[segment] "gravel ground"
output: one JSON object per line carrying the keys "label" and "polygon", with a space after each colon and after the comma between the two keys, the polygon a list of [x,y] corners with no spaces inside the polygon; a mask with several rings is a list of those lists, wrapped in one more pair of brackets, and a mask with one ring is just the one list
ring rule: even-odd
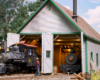
{"label": "gravel ground", "polygon": [[35,74],[18,74],[6,75],[0,76],[0,80],[79,80],[77,79],[70,79],[68,78],[73,77],[77,78],[73,75],[71,75],[63,74],[60,73],[56,75],[47,75],[35,76]]}

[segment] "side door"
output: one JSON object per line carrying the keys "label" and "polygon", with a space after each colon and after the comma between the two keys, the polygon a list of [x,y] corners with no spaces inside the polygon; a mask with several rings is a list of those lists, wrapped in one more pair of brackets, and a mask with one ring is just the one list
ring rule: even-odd
{"label": "side door", "polygon": [[53,71],[53,34],[49,33],[42,33],[42,73],[52,73]]}
{"label": "side door", "polygon": [[19,43],[20,39],[20,35],[15,33],[7,33],[7,47],[8,47],[13,44]]}

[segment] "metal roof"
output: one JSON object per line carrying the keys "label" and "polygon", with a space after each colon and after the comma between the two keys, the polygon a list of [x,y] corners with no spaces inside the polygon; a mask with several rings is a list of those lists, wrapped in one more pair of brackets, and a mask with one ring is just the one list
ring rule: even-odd
{"label": "metal roof", "polygon": [[46,3],[50,1],[63,15],[76,27],[79,31],[84,33],[85,36],[98,42],[100,42],[100,37],[99,33],[96,32],[86,21],[79,16],[77,17],[77,21],[76,23],[72,17],[73,13],[71,11],[57,3],[56,1],[50,0],[45,0],[43,4],[31,15],[33,16],[30,16],[28,20],[15,32],[18,33],[19,33],[31,19],[34,18],[37,13],[39,13],[39,12],[46,4]]}
{"label": "metal roof", "polygon": [[62,6],[56,2],[54,0],[54,2],[66,15],[79,27],[88,37],[92,37],[93,38],[100,41],[100,34],[95,31],[82,17],[78,16],[77,18],[77,22],[74,21],[72,17],[73,16],[73,12]]}

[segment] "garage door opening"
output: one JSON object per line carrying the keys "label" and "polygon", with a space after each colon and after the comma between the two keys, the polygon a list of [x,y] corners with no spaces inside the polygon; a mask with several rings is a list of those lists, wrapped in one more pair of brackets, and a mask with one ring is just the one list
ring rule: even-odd
{"label": "garage door opening", "polygon": [[57,66],[58,70],[58,72],[62,73],[60,72],[64,73],[71,72],[69,73],[77,72],[75,73],[81,72],[81,45],[80,34],[75,35],[77,34],[71,34],[73,35],[70,34],[68,35],[54,35],[54,66]]}
{"label": "garage door opening", "polygon": [[[21,35],[20,37],[20,41],[25,41],[25,45],[26,44],[37,46],[36,51],[38,54],[37,53],[39,60],[41,66],[42,64],[41,65],[42,61],[42,59],[41,61],[42,55],[42,36],[39,34],[35,35],[37,34],[33,35],[34,34],[30,35]],[[41,67],[40,70],[41,72]]]}

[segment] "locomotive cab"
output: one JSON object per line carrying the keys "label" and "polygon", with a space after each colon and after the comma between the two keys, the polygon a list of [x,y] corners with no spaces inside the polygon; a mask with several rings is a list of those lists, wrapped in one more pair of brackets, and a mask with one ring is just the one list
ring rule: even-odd
{"label": "locomotive cab", "polygon": [[31,48],[28,49],[28,54],[27,59],[28,57],[27,62],[27,67],[37,66],[36,65],[36,56],[37,58],[36,53],[36,49],[34,47],[33,49]]}

